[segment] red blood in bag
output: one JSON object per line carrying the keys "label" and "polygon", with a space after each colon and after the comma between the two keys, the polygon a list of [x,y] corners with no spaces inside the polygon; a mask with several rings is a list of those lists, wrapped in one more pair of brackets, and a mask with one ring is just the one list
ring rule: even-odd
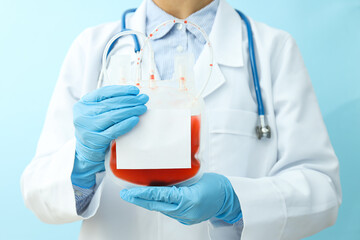
{"label": "red blood in bag", "polygon": [[116,145],[115,140],[111,147],[110,168],[114,175],[118,178],[134,184],[148,186],[164,186],[173,185],[189,179],[196,175],[200,168],[200,162],[195,156],[199,149],[200,139],[200,116],[192,116],[191,119],[191,168],[181,169],[116,169]]}

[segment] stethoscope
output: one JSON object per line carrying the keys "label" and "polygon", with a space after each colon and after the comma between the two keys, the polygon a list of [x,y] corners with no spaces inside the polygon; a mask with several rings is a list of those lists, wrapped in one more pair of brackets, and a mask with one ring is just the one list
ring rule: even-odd
{"label": "stethoscope", "polygon": [[[271,138],[271,130],[265,119],[265,111],[263,103],[262,98],[257,69],[255,53],[254,47],[253,34],[250,22],[248,18],[241,12],[239,10],[235,9],[246,25],[248,37],[249,51],[249,55],[252,74],[254,86],[258,107],[259,123],[255,130],[257,135],[258,139],[267,138]],[[126,29],[126,18],[127,14],[135,12],[137,8],[133,8],[125,11],[122,16],[122,27],[121,32],[132,31],[131,29]],[[139,41],[137,36],[133,33],[134,49],[135,53],[139,53],[141,49]],[[114,47],[117,41],[113,41],[106,53],[107,57],[111,51]]]}

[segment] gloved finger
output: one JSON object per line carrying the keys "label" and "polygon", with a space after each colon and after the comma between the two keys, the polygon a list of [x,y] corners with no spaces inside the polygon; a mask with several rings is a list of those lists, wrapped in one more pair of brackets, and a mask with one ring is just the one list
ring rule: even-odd
{"label": "gloved finger", "polygon": [[84,116],[94,116],[110,111],[114,110],[128,107],[132,107],[146,104],[150,98],[144,94],[139,95],[129,95],[110,98],[99,102],[79,102],[74,105],[74,117],[76,118]]}
{"label": "gloved finger", "polygon": [[117,97],[94,103],[87,103],[79,102],[74,105],[73,110],[74,115],[73,119],[75,124],[86,126],[89,122],[89,118],[92,119],[98,115],[114,110],[118,110],[123,108],[127,108],[134,107],[146,104],[150,98],[146,94],[142,94],[137,96],[127,96]]}
{"label": "gloved finger", "polygon": [[169,217],[178,221],[181,223],[186,224],[183,222],[185,222],[188,220],[186,219],[181,218],[181,216],[175,215],[168,212],[164,212],[162,211],[161,213],[168,217]]}
{"label": "gloved finger", "polygon": [[188,225],[187,226],[195,224],[202,222],[200,221],[189,220],[185,219],[187,220],[176,219],[177,221],[184,225]]}
{"label": "gloved finger", "polygon": [[196,224],[200,222],[202,221],[197,221],[192,219],[188,219],[183,216],[177,215],[175,213],[175,215],[170,212],[160,212],[163,214],[171,218],[176,220],[181,223],[185,225],[191,225]]}
{"label": "gloved finger", "polygon": [[176,208],[177,208],[177,205],[175,204],[168,203],[164,202],[160,202],[152,200],[147,200],[140,198],[132,197],[131,195],[127,194],[127,190],[122,190],[120,193],[121,198],[126,201],[133,204],[144,208],[152,211],[165,212],[171,211]]}
{"label": "gloved finger", "polygon": [[162,202],[167,203],[173,203],[177,204],[181,202],[182,197],[180,189],[174,186],[172,187],[139,187],[126,190],[127,195],[134,198],[137,198],[146,200]]}
{"label": "gloved finger", "polygon": [[179,220],[177,221],[184,225],[188,225],[186,226],[192,225],[192,223],[189,223],[185,221],[181,221]]}
{"label": "gloved finger", "polygon": [[86,113],[89,115],[96,115],[104,113],[110,111],[123,108],[132,107],[133,107],[146,104],[148,102],[149,98],[146,94],[141,94],[136,96],[134,95],[130,95],[117,97],[106,99],[96,104],[92,104],[89,108],[88,112]]}
{"label": "gloved finger", "polygon": [[103,100],[115,97],[129,95],[135,95],[139,94],[139,90],[136,86],[128,85],[113,85],[109,86],[105,86],[95,90],[89,93],[82,97],[81,101],[86,102],[99,102]]}
{"label": "gloved finger", "polygon": [[139,121],[139,117],[137,116],[133,116],[129,118],[122,121],[118,123],[113,125],[102,132],[101,133],[103,136],[111,140],[115,139],[122,135],[123,135],[131,130]]}
{"label": "gloved finger", "polygon": [[74,167],[73,171],[75,171],[77,176],[80,178],[84,178],[84,179],[91,175],[93,175],[99,172],[105,171],[105,168],[103,160],[102,162],[98,162],[98,164],[92,164],[92,166],[87,166],[83,163],[82,165],[78,165],[74,164]]}
{"label": "gloved finger", "polygon": [[144,105],[141,105],[133,107],[119,109],[110,111],[97,116],[95,121],[94,124],[98,126],[99,130],[101,131],[108,128],[113,125],[118,123],[128,118],[135,116],[139,116],[143,114],[147,111],[147,107]]}
{"label": "gloved finger", "polygon": [[106,150],[112,138],[108,137],[109,136],[104,136],[102,132],[98,132],[92,131],[86,128],[80,127],[82,126],[77,126],[75,129],[75,135],[77,142],[76,148],[82,150],[80,151],[87,154],[85,155],[90,155],[96,157],[102,156]]}
{"label": "gloved finger", "polygon": [[147,107],[144,105],[140,105],[138,106],[118,109],[106,112],[102,114],[94,116],[83,116],[81,120],[82,121],[77,121],[73,123],[77,127],[81,127],[90,131],[99,132],[101,132],[116,124],[117,124],[124,120],[134,116],[139,116],[143,114],[147,111]]}

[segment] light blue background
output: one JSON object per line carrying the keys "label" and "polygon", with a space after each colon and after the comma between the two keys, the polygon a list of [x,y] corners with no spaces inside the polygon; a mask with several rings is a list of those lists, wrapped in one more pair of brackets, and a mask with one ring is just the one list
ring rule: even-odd
{"label": "light blue background", "polygon": [[[49,100],[57,78],[62,61],[73,39],[85,28],[105,22],[119,19],[124,9],[138,6],[141,0],[125,1],[105,0],[99,1],[71,0],[55,1],[35,0],[31,1],[19,0],[0,0],[0,129],[0,151],[1,161],[0,188],[1,192],[0,209],[0,239],[75,239],[79,232],[80,223],[61,225],[49,225],[41,223],[24,205],[20,192],[19,180],[22,172],[33,156],[44,119]],[[228,0],[231,4],[255,19],[289,32],[295,37],[302,52],[311,77],[332,142],[341,163],[341,177],[344,197],[336,225],[310,238],[314,240],[360,239],[360,168],[360,144],[359,140],[360,132],[360,0],[240,0]]]}

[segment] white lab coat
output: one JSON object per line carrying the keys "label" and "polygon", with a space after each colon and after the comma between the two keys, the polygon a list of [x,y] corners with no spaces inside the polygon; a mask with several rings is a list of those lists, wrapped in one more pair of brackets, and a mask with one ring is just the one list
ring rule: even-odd
{"label": "white lab coat", "polygon": [[[210,36],[214,51],[215,61],[213,74],[204,94],[208,123],[204,133],[205,139],[202,143],[202,155],[208,171],[220,173],[228,177],[240,201],[243,214],[244,226],[241,239],[246,240],[301,239],[334,224],[341,201],[338,162],[330,142],[309,77],[296,43],[289,34],[251,20],[255,41],[261,88],[269,124],[272,130],[272,138],[258,141],[254,130],[257,123],[257,107],[250,70],[246,29],[239,16],[225,0],[221,0]],[[153,240],[166,239],[172,240],[240,239],[241,224],[230,225],[216,219],[187,227],[159,213],[146,210],[123,201],[119,195],[121,188],[99,174],[96,193],[84,214],[79,217],[76,212],[74,193],[70,177],[73,166],[75,147],[72,107],[83,95],[95,89],[100,70],[101,56],[106,43],[120,28],[120,22],[114,22],[87,29],[75,40],[64,62],[50,105],[36,155],[22,175],[21,188],[26,205],[44,222],[57,224],[83,220],[80,239],[100,239]],[[143,3],[134,15],[127,18],[129,28],[144,32],[145,26],[145,4]],[[196,77],[201,83],[208,69],[203,67],[208,64],[207,51],[205,47],[196,64]]]}

